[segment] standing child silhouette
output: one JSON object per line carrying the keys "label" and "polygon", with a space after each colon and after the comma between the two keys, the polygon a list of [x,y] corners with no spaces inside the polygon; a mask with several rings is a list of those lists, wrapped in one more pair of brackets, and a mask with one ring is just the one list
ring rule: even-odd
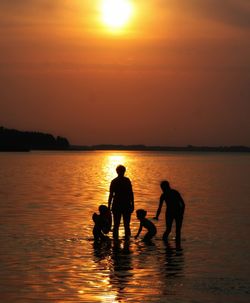
{"label": "standing child silhouette", "polygon": [[160,185],[162,190],[162,193],[160,197],[158,209],[156,213],[155,219],[159,220],[158,219],[159,215],[160,215],[163,203],[165,201],[167,205],[165,217],[166,223],[166,230],[163,235],[163,241],[167,241],[172,228],[173,221],[175,221],[176,225],[176,242],[179,246],[180,245],[181,239],[181,231],[184,213],[185,208],[185,204],[183,199],[180,194],[177,190],[171,188],[168,181],[162,181]]}

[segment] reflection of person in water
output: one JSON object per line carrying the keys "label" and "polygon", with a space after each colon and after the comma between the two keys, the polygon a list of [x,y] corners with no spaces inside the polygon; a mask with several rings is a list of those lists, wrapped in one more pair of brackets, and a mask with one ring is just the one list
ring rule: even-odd
{"label": "reflection of person in water", "polygon": [[175,277],[179,277],[183,275],[184,259],[184,255],[183,250],[177,248],[171,247],[170,243],[166,243],[165,252],[165,267],[164,265],[165,273],[165,277],[167,278],[171,277],[171,278]]}
{"label": "reflection of person in water", "polygon": [[101,241],[99,242],[94,242],[93,246],[94,262],[97,270],[104,272],[109,274],[109,285],[112,289],[112,293],[115,293],[115,302],[125,302],[127,298],[128,294],[128,290],[132,288],[130,286],[133,280],[132,278],[133,276],[132,257],[130,249],[130,241],[124,241],[123,244],[119,241]]}
{"label": "reflection of person in water", "polygon": [[157,211],[155,219],[157,219],[157,221],[161,211],[164,200],[167,204],[166,215],[165,220],[166,218],[166,230],[163,235],[163,241],[167,241],[172,228],[173,221],[175,221],[176,225],[176,242],[179,246],[180,245],[181,237],[181,231],[184,213],[185,208],[185,204],[183,199],[178,191],[171,188],[168,181],[162,181],[161,184],[162,193],[160,197],[158,210]]}
{"label": "reflection of person in water", "polygon": [[136,238],[139,236],[143,228],[143,227],[147,229],[147,232],[143,239],[143,241],[147,242],[151,240],[154,235],[155,237],[155,235],[157,231],[155,226],[151,221],[146,218],[147,211],[146,211],[143,209],[138,209],[136,212],[137,217],[140,222],[140,225],[137,233],[135,237]]}
{"label": "reflection of person in water", "polygon": [[112,251],[111,260],[113,266],[113,270],[110,273],[110,283],[112,287],[116,292],[116,300],[114,301],[121,302],[125,302],[127,298],[128,294],[128,289],[131,289],[131,285],[133,274],[132,258],[130,248],[130,241],[125,241],[123,247],[119,241],[115,241],[113,247]]}
{"label": "reflection of person in water", "polygon": [[111,181],[110,188],[110,192],[108,202],[108,208],[112,210],[114,222],[113,233],[114,240],[119,238],[119,229],[121,218],[123,216],[123,220],[125,232],[125,238],[129,238],[131,234],[130,228],[130,224],[131,214],[134,209],[134,199],[132,187],[130,180],[124,176],[126,169],[123,165],[119,165],[116,169],[118,176]]}

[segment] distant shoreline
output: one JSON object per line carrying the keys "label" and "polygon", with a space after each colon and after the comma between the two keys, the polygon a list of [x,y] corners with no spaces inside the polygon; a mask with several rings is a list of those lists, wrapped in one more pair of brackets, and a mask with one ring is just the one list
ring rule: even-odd
{"label": "distant shoreline", "polygon": [[159,152],[163,151],[170,152],[214,152],[227,153],[231,152],[238,153],[250,153],[250,147],[242,146],[219,146],[215,147],[207,146],[183,146],[179,147],[169,146],[159,146],[125,145],[99,145],[87,146],[71,145],[66,148],[34,148],[36,149],[30,148],[31,149],[23,148],[0,148],[0,152],[20,152],[43,151],[69,151],[67,152],[76,151],[134,151],[152,151]]}
{"label": "distant shoreline", "polygon": [[229,147],[225,146],[221,147],[205,147],[193,146],[192,148],[188,147],[181,147],[159,146],[146,146],[143,148],[132,146],[114,146],[116,145],[108,147],[96,146],[71,146],[68,148],[62,149],[64,148],[58,149],[48,149],[44,148],[38,149],[25,149],[21,148],[9,149],[0,149],[0,153],[9,152],[20,152],[43,151],[66,151],[70,152],[77,151],[130,151],[147,151],[164,152],[162,151],[169,152],[214,152],[227,153],[231,152],[236,153],[250,153],[250,148],[242,146],[242,147],[235,146]]}
{"label": "distant shoreline", "polygon": [[113,150],[118,151],[167,151],[172,152],[170,151],[191,152],[250,152],[250,147],[244,146],[217,146],[213,147],[209,146],[195,146],[191,145],[178,147],[172,146],[157,146],[135,145],[109,145],[101,144],[103,145],[83,146],[79,146],[71,145],[68,150],[75,151],[102,151],[100,150],[107,151]]}
{"label": "distant shoreline", "polygon": [[97,151],[101,150],[106,151],[114,150],[117,151],[148,151],[191,152],[243,152],[247,153],[250,152],[250,147],[240,145],[224,146],[198,146],[190,145],[178,147],[174,146],[149,146],[141,144],[130,145],[114,144],[101,144],[88,146],[71,144],[67,138],[59,136],[56,137],[51,134],[38,132],[22,131],[6,128],[2,126],[0,129],[0,152],[18,152],[41,151]]}

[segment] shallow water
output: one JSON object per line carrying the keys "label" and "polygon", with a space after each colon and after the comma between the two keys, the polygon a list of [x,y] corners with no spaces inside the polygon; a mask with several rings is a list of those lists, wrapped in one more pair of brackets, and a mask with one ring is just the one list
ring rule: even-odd
{"label": "shallow water", "polygon": [[[0,153],[0,302],[161,302],[249,302],[250,294],[250,246],[249,242],[250,222],[249,218],[250,208],[250,154],[186,153],[143,152],[33,152],[29,153]],[[157,209],[160,192],[159,184],[161,180],[168,179],[173,187],[180,191],[186,203],[186,210],[183,231],[182,250],[176,250],[173,233],[167,246],[160,240],[164,229],[164,207],[159,221],[155,221],[158,232],[151,245],[146,245],[138,239],[127,242],[123,240],[123,228],[120,232],[121,240],[118,244],[111,241],[98,245],[94,245],[92,235],[93,223],[91,217],[101,203],[107,203],[109,183],[116,176],[115,167],[122,162],[127,168],[127,176],[131,179],[135,195],[135,208],[145,208],[148,212],[148,218],[153,218]],[[138,222],[133,213],[131,225],[133,236],[137,232]]]}

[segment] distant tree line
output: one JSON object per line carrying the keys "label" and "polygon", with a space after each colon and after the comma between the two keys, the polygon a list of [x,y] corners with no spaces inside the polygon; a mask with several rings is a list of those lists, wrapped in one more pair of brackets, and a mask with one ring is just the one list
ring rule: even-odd
{"label": "distant tree line", "polygon": [[244,146],[195,146],[191,145],[185,146],[157,146],[135,145],[120,145],[104,144],[100,144],[102,145],[82,146],[71,146],[71,150],[84,150],[88,151],[95,150],[117,150],[140,151],[162,151],[177,152],[175,151],[184,152],[238,152],[250,152],[250,147]]}
{"label": "distant tree line", "polygon": [[120,150],[143,151],[173,151],[208,152],[250,152],[250,147],[244,146],[217,146],[213,147],[207,146],[195,146],[191,145],[179,147],[167,146],[148,146],[139,144],[137,145],[117,145],[107,144],[88,146],[78,146],[70,145],[68,139],[60,136],[55,137],[51,134],[46,133],[38,132],[21,131],[13,129],[8,129],[4,127],[0,127],[0,151],[18,151],[41,150],[80,150],[84,151],[99,150]]}
{"label": "distant tree line", "polygon": [[62,150],[69,149],[70,145],[68,139],[59,136],[55,137],[50,134],[38,132],[21,131],[13,129],[8,129],[0,126],[0,150],[4,151],[27,150]]}

